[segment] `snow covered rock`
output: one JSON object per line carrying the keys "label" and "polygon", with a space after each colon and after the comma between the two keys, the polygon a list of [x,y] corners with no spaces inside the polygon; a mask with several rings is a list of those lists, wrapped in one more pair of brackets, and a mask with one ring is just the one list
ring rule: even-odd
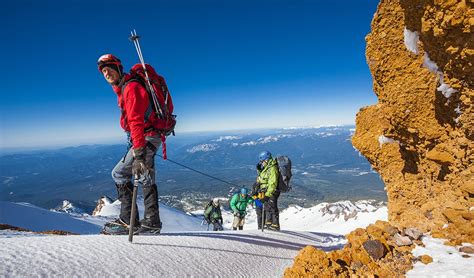
{"label": "snow covered rock", "polygon": [[97,202],[97,204],[93,212],[92,211],[92,216],[97,216],[101,215],[101,212],[103,208],[112,204],[112,200],[107,196],[102,196]]}
{"label": "snow covered rock", "polygon": [[73,214],[80,214],[84,213],[84,211],[74,206],[70,201],[66,200],[64,200],[60,205],[53,209],[55,211],[68,213]]}

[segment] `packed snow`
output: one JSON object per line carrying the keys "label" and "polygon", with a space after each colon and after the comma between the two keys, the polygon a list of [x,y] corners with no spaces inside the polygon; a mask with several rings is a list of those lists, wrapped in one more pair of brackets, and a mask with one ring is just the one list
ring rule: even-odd
{"label": "packed snow", "polygon": [[417,31],[412,31],[408,29],[405,26],[404,31],[404,42],[407,49],[408,50],[413,53],[417,55],[418,53],[418,46],[417,46],[419,39],[419,35]]}
{"label": "packed snow", "polygon": [[380,135],[378,138],[380,149],[384,143],[385,144],[397,143],[399,142],[395,140],[387,137],[383,135]]}
{"label": "packed snow", "polygon": [[[290,231],[290,227],[279,232],[252,230],[246,229],[257,224],[250,222],[246,225],[244,231],[233,231],[213,232],[201,231],[205,226],[201,226],[199,219],[173,209],[160,205],[163,224],[163,233],[158,236],[148,236],[138,235],[134,236],[133,244],[129,243],[126,236],[87,235],[69,236],[47,236],[30,233],[5,230],[0,232],[0,265],[0,277],[60,276],[67,277],[113,276],[160,277],[211,277],[281,277],[286,267],[292,266],[293,260],[298,251],[309,244],[327,251],[341,248],[345,242],[344,236],[325,233]],[[57,229],[63,230],[78,221],[95,228],[100,226],[88,222],[103,221],[105,217],[115,216],[118,212],[119,201],[104,205],[99,211],[97,217],[87,217],[82,221],[64,213],[49,211],[30,205],[1,202],[0,210],[2,214],[0,222],[34,229],[34,218],[44,224],[57,225]],[[138,210],[142,213],[143,207],[141,203]]]}
{"label": "packed snow", "polygon": [[103,235],[83,236],[61,236],[0,238],[1,260],[0,277],[29,277],[33,276],[44,277],[58,276],[63,277],[103,277],[116,276],[125,277],[129,276],[138,277],[281,277],[286,267],[291,266],[298,251],[309,244],[327,251],[342,247],[343,237],[325,234],[285,231],[280,232],[242,231],[226,231],[224,232],[191,232],[167,233],[157,236],[135,236],[132,244],[128,243],[127,236],[107,236]]}
{"label": "packed snow", "polygon": [[[127,236],[94,235],[105,222],[117,216],[119,212],[120,202],[105,199],[104,204],[97,211],[96,216],[52,211],[47,210],[25,203],[0,202],[0,222],[36,231],[53,230],[65,230],[87,235],[75,235],[67,236],[45,235],[22,231],[0,230],[0,265],[0,277],[59,276],[63,277],[118,276],[146,276],[169,277],[183,276],[206,277],[281,277],[286,267],[292,266],[294,258],[302,247],[312,245],[326,251],[342,248],[346,241],[342,235],[360,227],[364,227],[378,220],[387,220],[387,209],[384,204],[373,201],[322,203],[310,208],[292,206],[280,212],[282,231],[278,232],[257,230],[255,209],[249,207],[243,231],[228,231],[218,232],[204,231],[208,225],[202,225],[199,218],[160,204],[160,210],[164,228],[160,236],[135,236],[133,244],[128,243]],[[472,258],[464,258],[457,248],[444,245],[442,240],[432,238],[428,236],[423,238],[424,247],[418,246],[412,251],[415,256],[428,255],[433,258],[433,262],[427,265],[417,262],[407,277],[469,277],[474,272]],[[223,210],[224,228],[230,229],[233,216],[229,211]],[[139,198],[139,213],[143,214],[143,200]]]}
{"label": "packed snow", "polygon": [[424,59],[423,66],[427,68],[430,71],[436,74],[440,74],[440,72],[436,63],[430,59],[430,58],[426,52],[424,55]]}
{"label": "packed snow", "polygon": [[437,91],[441,92],[445,97],[446,98],[450,98],[451,95],[457,91],[449,86],[448,84],[444,83],[444,76],[442,72],[439,69],[436,63],[430,59],[427,53],[425,53],[424,58],[423,66],[427,68],[438,76],[440,85],[437,89]]}
{"label": "packed snow", "polygon": [[[472,257],[464,258],[462,253],[456,247],[444,245],[444,240],[433,238],[429,236],[425,236],[422,240],[425,247],[417,246],[412,252],[414,256],[428,255],[433,258],[433,262],[426,265],[421,262],[415,263],[414,268],[407,273],[407,277],[474,277],[474,265]],[[470,244],[463,244],[465,245],[473,247],[474,245]]]}

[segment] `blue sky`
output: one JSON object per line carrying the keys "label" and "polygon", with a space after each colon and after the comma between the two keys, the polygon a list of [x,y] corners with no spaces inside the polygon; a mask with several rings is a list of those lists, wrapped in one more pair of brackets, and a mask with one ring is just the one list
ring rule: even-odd
{"label": "blue sky", "polygon": [[121,58],[127,70],[138,60],[133,44],[127,39],[131,29],[135,29],[142,37],[141,44],[145,60],[156,68],[166,79],[173,97],[178,117],[177,132],[245,129],[269,127],[308,126],[326,124],[353,124],[358,108],[377,102],[372,90],[372,80],[365,59],[365,35],[369,33],[371,20],[377,5],[376,0],[335,1],[140,1],[70,1],[18,1],[3,2],[0,13],[3,30],[3,38],[0,47],[3,80],[1,88],[0,148],[71,145],[111,141],[123,137],[118,121],[119,113],[115,95],[96,68],[97,57],[105,53],[112,53]]}

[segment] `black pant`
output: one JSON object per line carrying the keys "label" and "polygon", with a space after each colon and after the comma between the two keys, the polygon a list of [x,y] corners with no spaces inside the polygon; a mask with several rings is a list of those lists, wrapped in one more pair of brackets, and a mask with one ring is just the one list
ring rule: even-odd
{"label": "black pant", "polygon": [[279,191],[275,191],[273,194],[266,203],[265,205],[265,209],[266,219],[265,224],[269,224],[278,226],[279,228],[279,219],[278,200],[280,193]]}
{"label": "black pant", "polygon": [[258,229],[261,229],[262,227],[262,216],[263,208],[259,207],[257,207],[256,210],[257,215],[257,219]]}
{"label": "black pant", "polygon": [[213,227],[213,231],[222,231],[223,229],[222,225],[220,221],[213,221],[212,223]]}

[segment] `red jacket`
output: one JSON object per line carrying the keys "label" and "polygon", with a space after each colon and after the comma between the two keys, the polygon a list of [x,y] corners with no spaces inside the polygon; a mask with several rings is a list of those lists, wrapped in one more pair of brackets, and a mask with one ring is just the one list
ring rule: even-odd
{"label": "red jacket", "polygon": [[[145,136],[152,136],[157,134],[157,132],[152,130],[145,133],[145,130],[153,126],[156,119],[155,113],[153,111],[149,121],[145,122],[145,113],[149,105],[149,96],[142,84],[136,81],[131,81],[124,87],[123,92],[121,87],[117,86],[113,86],[113,90],[117,94],[118,100],[118,105],[121,110],[121,117],[120,122],[121,126],[125,131],[130,133],[130,134],[134,149],[146,146]],[[127,82],[132,77],[126,73],[124,82]]]}

